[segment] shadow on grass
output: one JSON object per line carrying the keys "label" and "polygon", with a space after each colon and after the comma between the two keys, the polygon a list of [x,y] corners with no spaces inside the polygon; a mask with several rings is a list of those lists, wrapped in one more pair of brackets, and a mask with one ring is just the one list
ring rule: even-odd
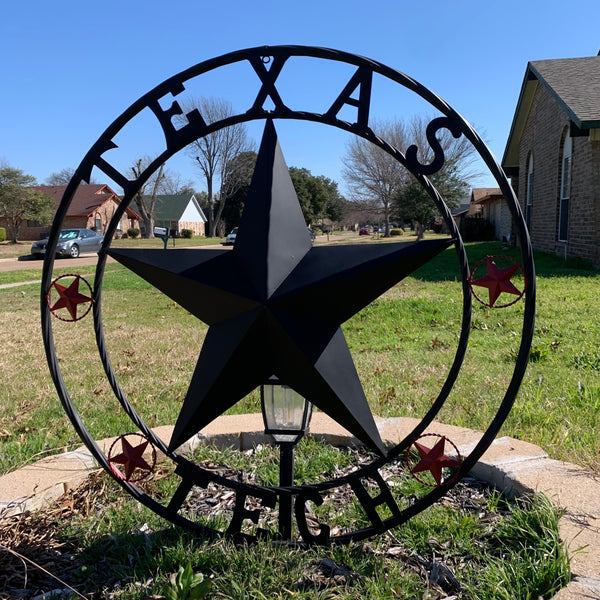
{"label": "shadow on grass", "polygon": [[[536,277],[596,277],[600,276],[600,270],[594,269],[590,262],[578,257],[572,257],[565,259],[545,252],[535,251],[534,256]],[[460,276],[455,249],[451,247],[444,251],[433,260],[414,272],[413,277],[426,281],[447,281],[458,280]],[[465,244],[470,269],[487,256],[497,255],[508,256],[520,264],[521,254],[518,248],[503,248],[502,243],[497,241],[489,242],[474,242]]]}

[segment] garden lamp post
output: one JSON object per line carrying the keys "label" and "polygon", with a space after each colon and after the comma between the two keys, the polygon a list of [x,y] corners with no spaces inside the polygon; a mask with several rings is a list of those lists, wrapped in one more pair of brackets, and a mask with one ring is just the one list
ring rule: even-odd
{"label": "garden lamp post", "polygon": [[[261,406],[266,433],[272,436],[275,442],[280,447],[279,482],[280,487],[288,487],[293,485],[294,461],[294,446],[308,430],[312,411],[312,404],[290,387],[280,383],[277,377],[272,376],[261,387]],[[290,539],[292,523],[292,494],[280,493],[279,498],[279,532],[282,539]]]}

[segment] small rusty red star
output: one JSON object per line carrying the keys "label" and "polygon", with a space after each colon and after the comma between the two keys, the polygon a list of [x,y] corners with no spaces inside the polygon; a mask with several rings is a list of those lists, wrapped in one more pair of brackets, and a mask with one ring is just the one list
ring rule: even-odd
{"label": "small rusty red star", "polygon": [[493,307],[502,292],[521,296],[523,292],[517,289],[510,280],[513,276],[521,267],[516,263],[505,268],[500,269],[492,259],[492,257],[486,257],[487,271],[485,276],[471,281],[472,285],[484,287],[488,288],[489,296],[489,306]]}
{"label": "small rusty red star", "polygon": [[454,459],[445,455],[444,450],[446,438],[442,435],[438,441],[431,449],[425,446],[416,441],[413,444],[419,453],[421,460],[413,467],[409,470],[413,474],[426,471],[431,473],[438,486],[448,482],[443,482],[442,473],[442,469],[446,467],[457,467],[461,464],[460,460]]}
{"label": "small rusty red star", "polygon": [[[116,476],[129,482],[136,469],[146,470],[150,472],[154,468],[142,457],[149,444],[149,439],[135,446],[129,443],[125,436],[121,436],[120,440],[122,449],[121,453],[113,457],[109,457],[109,463],[113,472]],[[114,464],[124,465],[124,475]]]}
{"label": "small rusty red star", "polygon": [[[90,303],[90,306],[84,314],[79,316],[80,319],[88,313],[93,299],[89,296],[87,296],[79,292],[79,283],[82,278],[79,276],[74,276],[75,278],[68,287],[58,283],[60,277],[53,282],[50,289],[54,288],[58,292],[59,296],[58,300],[49,308],[54,315],[58,309],[66,308],[71,316],[72,321],[78,320],[77,311],[78,305],[83,304]],[[71,274],[62,277],[73,277]]]}

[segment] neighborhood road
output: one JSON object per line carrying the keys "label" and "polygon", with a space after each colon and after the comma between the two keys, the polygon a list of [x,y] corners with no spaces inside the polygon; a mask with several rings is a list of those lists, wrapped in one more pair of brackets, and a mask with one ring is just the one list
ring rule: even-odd
{"label": "neighborhood road", "polygon": [[[0,259],[0,272],[30,269],[43,269],[43,259],[20,258],[10,258]],[[94,266],[97,262],[97,255],[95,254],[86,254],[74,259],[70,258],[56,259],[55,263],[55,267],[71,267],[75,268],[83,266]],[[106,263],[115,262],[112,258],[108,257]]]}
{"label": "neighborhood road", "polygon": [[[33,259],[26,255],[18,258],[6,258],[0,259],[0,272],[30,269],[43,269],[43,259]],[[97,262],[97,255],[93,253],[82,255],[76,259],[70,258],[57,258],[55,262],[55,268],[60,267],[71,267],[75,268],[85,266],[95,266]],[[318,235],[318,241],[332,241],[349,240],[349,235],[334,235],[327,237],[324,235]],[[199,248],[227,248],[220,244],[205,246],[199,246]],[[107,257],[107,265],[116,261],[110,257]]]}

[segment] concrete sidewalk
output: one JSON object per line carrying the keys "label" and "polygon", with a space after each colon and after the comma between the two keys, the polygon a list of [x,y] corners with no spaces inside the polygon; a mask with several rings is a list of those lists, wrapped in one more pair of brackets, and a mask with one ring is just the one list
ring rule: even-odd
{"label": "concrete sidewalk", "polygon": [[[510,495],[517,495],[527,492],[543,492],[557,505],[566,511],[560,522],[561,536],[570,551],[573,581],[555,596],[553,600],[581,600],[600,599],[600,481],[582,467],[550,459],[538,446],[502,436],[495,441],[470,473]],[[82,447],[74,451],[46,458],[0,478],[0,518],[28,510],[34,510],[59,497],[67,490],[80,484],[91,471],[97,468],[87,448]],[[221,416],[188,443],[191,447],[205,441],[247,449],[256,444],[267,442],[261,414]],[[311,434],[323,438],[333,445],[351,445],[357,442],[349,433],[323,413],[316,412],[311,422]],[[426,431],[447,436],[458,448],[462,455],[467,455],[483,435],[473,430],[435,423]],[[376,420],[384,442],[395,443],[406,436],[418,423],[418,419],[394,418]],[[155,428],[156,434],[166,441],[171,437],[172,427]],[[98,443],[107,452],[114,439],[108,439]]]}

